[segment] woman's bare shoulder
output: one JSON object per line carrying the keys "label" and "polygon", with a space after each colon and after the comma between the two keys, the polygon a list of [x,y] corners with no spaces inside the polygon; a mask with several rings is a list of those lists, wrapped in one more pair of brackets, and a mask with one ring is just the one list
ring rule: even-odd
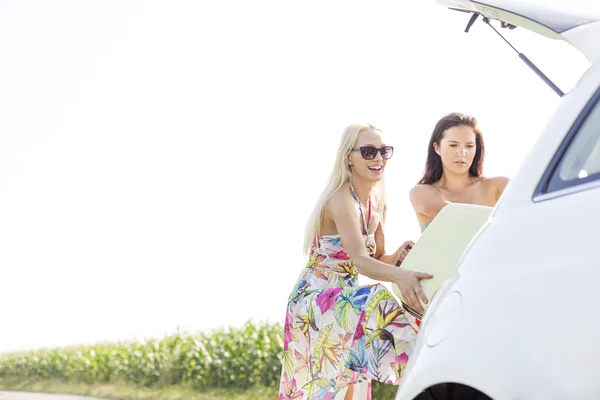
{"label": "woman's bare shoulder", "polygon": [[486,177],[482,179],[481,183],[483,184],[489,188],[499,189],[503,190],[506,185],[508,184],[509,180],[509,178],[504,176],[495,176],[493,177]]}
{"label": "woman's bare shoulder", "polygon": [[436,192],[434,186],[427,184],[416,184],[409,192],[409,197],[412,203],[418,202],[422,201],[427,198],[432,194]]}
{"label": "woman's bare shoulder", "polygon": [[499,198],[501,196],[509,181],[509,178],[504,176],[495,176],[493,177],[487,177],[482,180],[481,183],[482,184],[487,197],[488,196],[490,197],[493,204],[495,204]]}
{"label": "woman's bare shoulder", "polygon": [[346,208],[351,208],[352,203],[353,199],[349,189],[349,185],[344,184],[341,188],[334,193],[325,206],[325,211],[328,212],[335,211]]}

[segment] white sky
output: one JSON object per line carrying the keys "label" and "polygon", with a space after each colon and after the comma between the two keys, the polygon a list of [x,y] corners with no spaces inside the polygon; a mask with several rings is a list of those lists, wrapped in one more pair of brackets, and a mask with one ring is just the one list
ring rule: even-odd
{"label": "white sky", "polygon": [[[193,330],[242,325],[247,319],[282,321],[288,294],[305,262],[301,252],[304,224],[330,172],[341,132],[350,122],[363,121],[379,124],[396,151],[387,168],[389,215],[387,226],[388,251],[419,234],[419,226],[408,201],[408,191],[421,175],[430,133],[438,118],[450,111],[470,112],[481,121],[487,148],[486,174],[512,176],[560,99],[518,59],[517,55],[490,29],[478,21],[469,34],[463,33],[469,16],[444,9],[431,1],[232,1],[1,1],[0,9],[0,351],[163,335],[176,329]],[[564,90],[569,89],[589,64],[569,45],[517,30],[502,32]]]}

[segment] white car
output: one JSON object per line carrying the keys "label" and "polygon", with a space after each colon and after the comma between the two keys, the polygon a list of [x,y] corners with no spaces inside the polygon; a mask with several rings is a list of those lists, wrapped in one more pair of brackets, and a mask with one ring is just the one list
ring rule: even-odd
{"label": "white car", "polygon": [[[575,14],[569,0],[565,0],[562,9],[548,5],[550,1],[484,0],[437,0],[442,6],[473,13],[470,23],[490,23],[499,32],[504,28],[527,29],[552,38],[565,40],[583,53],[592,64],[572,90],[565,95],[542,75],[562,98],[558,107],[518,172],[512,179],[487,222],[470,244],[459,263],[456,275],[438,291],[425,315],[416,345],[395,400],[432,399],[600,399],[600,16],[582,11]],[[599,1],[589,0],[590,6]]]}

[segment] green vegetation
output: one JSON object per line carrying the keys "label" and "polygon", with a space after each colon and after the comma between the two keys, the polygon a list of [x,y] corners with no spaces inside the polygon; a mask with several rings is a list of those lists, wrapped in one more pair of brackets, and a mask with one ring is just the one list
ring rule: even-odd
{"label": "green vegetation", "polygon": [[[154,339],[143,342],[130,342],[77,347],[39,350],[34,352],[0,355],[0,387],[7,389],[70,393],[125,400],[166,399],[210,400],[214,399],[255,400],[276,399],[281,371],[281,358],[283,342],[283,329],[281,324],[254,323],[248,322],[243,327],[196,334],[179,333],[160,339]],[[389,385],[382,385],[373,382],[373,399],[393,398],[397,388]]]}

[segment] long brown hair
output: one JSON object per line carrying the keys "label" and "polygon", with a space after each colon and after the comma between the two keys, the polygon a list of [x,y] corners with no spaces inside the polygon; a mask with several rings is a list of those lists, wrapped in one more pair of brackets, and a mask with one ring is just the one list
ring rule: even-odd
{"label": "long brown hair", "polygon": [[430,139],[424,173],[418,184],[431,184],[440,180],[442,176],[443,170],[441,158],[436,152],[434,148],[436,142],[439,146],[446,130],[456,126],[470,126],[476,135],[476,153],[474,157],[473,162],[469,169],[469,175],[475,177],[481,176],[483,172],[483,166],[485,151],[484,140],[476,119],[474,117],[460,113],[455,112],[446,115],[438,121],[432,133]]}

